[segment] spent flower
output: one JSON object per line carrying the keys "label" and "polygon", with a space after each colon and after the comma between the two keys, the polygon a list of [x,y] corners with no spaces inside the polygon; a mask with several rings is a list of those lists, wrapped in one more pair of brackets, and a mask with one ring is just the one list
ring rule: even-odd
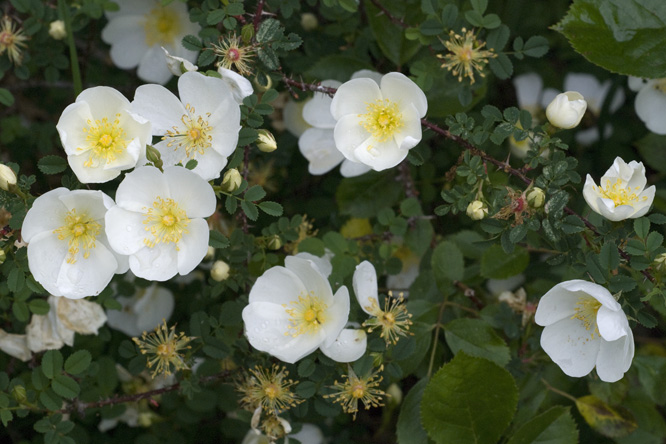
{"label": "spent flower", "polygon": [[14,65],[20,65],[22,60],[22,50],[27,47],[26,41],[29,39],[24,33],[20,26],[16,26],[13,20],[9,17],[5,15],[0,21],[0,56],[6,52],[9,59]]}
{"label": "spent flower", "polygon": [[256,366],[247,373],[242,381],[236,386],[242,397],[239,404],[248,410],[253,411],[260,406],[265,412],[276,415],[293,407],[305,401],[291,391],[296,382],[288,378],[289,373],[285,367],[274,364],[270,369],[260,366]]}
{"label": "spent flower", "polygon": [[144,332],[140,339],[134,336],[132,339],[139,347],[141,353],[147,356],[148,368],[153,369],[152,376],[154,378],[159,375],[170,375],[172,370],[177,371],[189,368],[185,362],[183,352],[192,348],[187,344],[195,338],[186,336],[183,332],[175,333],[175,324],[170,328],[168,328],[165,320],[163,324],[156,327],[154,331],[150,333]]}
{"label": "spent flower", "polygon": [[452,30],[449,33],[449,40],[443,42],[449,53],[445,55],[438,54],[437,57],[445,61],[440,68],[445,68],[458,78],[459,83],[465,77],[469,77],[471,85],[475,83],[474,75],[476,70],[481,78],[486,76],[483,71],[489,59],[497,56],[492,49],[484,49],[486,42],[482,42],[477,39],[475,32],[471,29],[462,28],[462,35]]}
{"label": "spent flower", "polygon": [[378,376],[383,370],[383,366],[381,366],[367,377],[358,377],[350,366],[348,366],[348,374],[341,376],[347,380],[341,382],[335,381],[331,388],[337,392],[323,396],[326,398],[332,398],[334,402],[341,404],[344,412],[353,414],[354,421],[358,412],[358,406],[360,400],[367,411],[372,407],[379,407],[384,405],[381,399],[387,394],[378,387],[383,379],[383,376]]}
{"label": "spent flower", "polygon": [[255,54],[255,48],[251,45],[244,45],[241,37],[234,33],[220,38],[219,44],[213,46],[213,51],[220,58],[216,66],[226,69],[230,69],[235,68],[240,75],[245,76],[252,74],[252,64]]}

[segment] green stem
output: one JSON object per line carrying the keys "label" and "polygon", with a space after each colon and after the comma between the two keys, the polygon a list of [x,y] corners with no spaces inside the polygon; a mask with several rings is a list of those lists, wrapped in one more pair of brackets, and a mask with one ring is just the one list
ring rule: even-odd
{"label": "green stem", "polygon": [[70,10],[65,0],[58,0],[58,6],[61,17],[64,22],[67,33],[67,39],[69,48],[73,85],[75,96],[78,96],[82,91],[82,82],[77,53],[71,23]]}
{"label": "green stem", "polygon": [[429,363],[427,375],[427,380],[431,377],[434,364],[439,333],[441,325],[441,321],[445,307],[447,302],[445,297],[445,300],[441,303],[436,326],[435,327],[434,337],[433,339],[432,350]]}

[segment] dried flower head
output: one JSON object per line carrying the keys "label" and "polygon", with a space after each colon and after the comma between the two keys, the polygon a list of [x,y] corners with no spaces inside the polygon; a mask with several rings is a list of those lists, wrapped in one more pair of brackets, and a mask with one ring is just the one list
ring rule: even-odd
{"label": "dried flower head", "polygon": [[185,336],[184,332],[175,333],[175,325],[168,329],[164,319],[163,324],[155,328],[154,332],[149,333],[144,332],[139,340],[137,337],[131,338],[139,347],[142,354],[148,355],[148,368],[153,368],[152,377],[155,378],[158,374],[168,375],[172,373],[171,366],[172,364],[176,371],[188,368],[180,351],[192,348],[188,343],[195,338]]}
{"label": "dried flower head", "polygon": [[385,300],[384,310],[380,309],[375,299],[372,300],[370,309],[369,311],[374,315],[363,323],[363,327],[367,327],[370,334],[376,327],[381,329],[381,337],[385,339],[387,345],[390,343],[394,345],[396,344],[400,336],[413,335],[408,330],[413,323],[411,320],[412,314],[408,313],[404,301],[404,295],[401,291],[398,297],[394,297],[391,290]]}
{"label": "dried flower head", "polygon": [[493,217],[504,221],[514,216],[515,220],[512,226],[522,225],[524,222],[524,217],[530,217],[535,210],[528,204],[526,194],[529,190],[529,188],[524,191],[515,190],[508,187],[507,188],[508,193],[506,199],[507,205],[501,208]]}
{"label": "dried flower head", "polygon": [[441,67],[451,71],[453,75],[458,77],[460,83],[464,77],[469,77],[472,85],[475,82],[474,71],[478,71],[480,77],[485,77],[483,70],[489,59],[497,56],[492,49],[482,49],[487,42],[480,42],[476,37],[474,30],[467,31],[466,28],[462,28],[462,35],[456,33],[452,29],[449,34],[449,41],[443,42],[450,53],[445,55],[438,54],[437,57],[444,60],[444,62]]}
{"label": "dried flower head", "polygon": [[27,46],[25,42],[29,39],[23,33],[23,31],[20,27],[16,26],[10,17],[4,16],[0,22],[0,55],[4,54],[6,50],[9,60],[16,65],[21,65],[22,56],[21,51]]}
{"label": "dried flower head", "polygon": [[268,413],[275,414],[285,411],[304,401],[295,394],[291,392],[291,387],[297,383],[292,380],[287,378],[288,372],[285,367],[274,364],[270,369],[259,366],[249,370],[244,379],[237,385],[237,389],[243,396],[240,401],[242,407],[250,411],[254,411],[259,406]]}
{"label": "dried flower head", "polygon": [[326,398],[333,398],[333,402],[340,403],[345,413],[352,413],[355,421],[358,410],[358,403],[360,399],[366,410],[375,407],[383,406],[382,397],[387,396],[385,392],[377,388],[383,379],[379,374],[384,370],[382,365],[374,372],[366,377],[358,377],[349,365],[348,370],[349,375],[342,375],[346,378],[345,382],[341,383],[336,380],[332,388],[338,392],[323,396]]}
{"label": "dried flower head", "polygon": [[243,45],[242,39],[234,33],[225,37],[221,37],[219,45],[213,45],[213,50],[220,59],[215,66],[231,70],[233,66],[243,77],[252,73],[251,62],[255,54],[255,48],[251,45]]}

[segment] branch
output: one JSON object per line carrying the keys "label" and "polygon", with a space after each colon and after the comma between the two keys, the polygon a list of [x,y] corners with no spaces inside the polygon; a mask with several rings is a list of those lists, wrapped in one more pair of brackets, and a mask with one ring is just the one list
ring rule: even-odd
{"label": "branch", "polygon": [[395,16],[378,1],[380,0],[371,0],[371,4],[372,2],[392,23],[397,25],[405,29],[409,27],[409,25],[405,23],[403,19]]}

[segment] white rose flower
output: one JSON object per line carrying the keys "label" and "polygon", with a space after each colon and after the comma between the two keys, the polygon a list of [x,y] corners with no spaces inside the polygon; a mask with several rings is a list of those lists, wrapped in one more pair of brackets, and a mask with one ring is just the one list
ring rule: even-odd
{"label": "white rose flower", "polygon": [[567,91],[556,96],[546,108],[546,116],[551,124],[556,127],[564,129],[570,129],[576,127],[581,121],[587,107],[587,103],[582,95],[575,91]]}
{"label": "white rose flower", "polygon": [[105,231],[105,214],[114,204],[112,199],[100,191],[82,190],[71,191],[61,187],[46,193],[36,199],[25,217],[22,228],[22,237],[28,244],[28,260],[29,268],[35,279],[51,294],[76,299],[99,294],[107,285],[115,273],[124,273],[128,267],[128,258],[115,252],[110,248]]}
{"label": "white rose flower", "polygon": [[119,92],[113,88],[100,86],[86,89],[77,97],[76,101],[65,108],[56,126],[70,166],[81,183],[102,183],[116,178],[122,170],[133,169],[141,158],[145,158],[146,144],[151,142],[151,126],[149,122],[130,111],[130,102]]}
{"label": "white rose flower", "polygon": [[215,194],[211,186],[199,176],[183,167],[169,167],[164,169],[164,174],[154,167],[140,167],[125,176],[116,193],[116,205],[109,210],[106,216],[106,232],[111,246],[115,251],[129,256],[129,267],[136,276],[149,280],[166,281],[177,274],[187,275],[204,259],[208,249],[209,229],[205,218],[213,214],[216,204]]}
{"label": "white rose flower", "polygon": [[194,63],[198,54],[183,47],[181,41],[188,34],[197,35],[201,28],[198,24],[190,22],[187,6],[182,2],[172,2],[164,7],[159,0],[115,0],[119,7],[119,11],[105,12],[109,22],[102,31],[102,39],[111,46],[110,56],[115,65],[123,69],[130,69],[138,66],[137,76],[145,81],[164,84],[171,78],[172,74],[167,65],[162,46],[172,55]]}
{"label": "white rose flower", "polygon": [[334,131],[334,137],[337,149],[348,159],[366,165],[377,171],[394,167],[407,157],[408,151],[419,143],[422,137],[420,118],[425,116],[427,109],[427,99],[422,90],[412,81],[401,73],[393,72],[383,76],[379,87],[374,80],[366,78],[353,79],[340,86],[331,102],[331,113],[337,122]]}
{"label": "white rose flower", "polygon": [[220,66],[217,71],[230,88],[234,98],[238,104],[242,104],[243,99],[253,94],[254,91],[251,83],[248,79],[232,70]]}
{"label": "white rose flower", "polygon": [[597,284],[581,280],[571,280],[556,285],[541,298],[535,316],[536,323],[545,327],[541,336],[541,345],[544,350],[566,375],[577,377],[586,376],[596,365],[597,373],[602,381],[613,382],[620,380],[631,365],[634,354],[634,344],[633,335],[621,306],[605,288]]}
{"label": "white rose flower", "polygon": [[137,88],[131,108],[137,113],[152,122],[154,135],[162,136],[162,140],[154,146],[159,150],[165,166],[171,166],[180,163],[184,165],[191,159],[197,160],[198,164],[192,171],[208,181],[219,177],[222,170],[227,163],[227,157],[235,151],[240,129],[240,108],[226,82],[220,78],[209,77],[197,72],[187,72],[178,79],[179,98],[161,85],[143,85]]}
{"label": "white rose flower", "polygon": [[319,348],[332,346],[347,322],[350,307],[348,289],[342,285],[334,296],[329,283],[312,261],[290,256],[285,259],[285,267],[277,266],[270,269],[257,279],[250,292],[249,303],[242,312],[246,335],[250,343],[255,349],[266,352],[285,362],[294,363]]}
{"label": "white rose flower", "polygon": [[639,93],[636,96],[634,104],[636,113],[650,131],[662,135],[666,134],[666,78],[645,80],[633,77],[629,77],[629,88]]}
{"label": "white rose flower", "polygon": [[169,319],[173,312],[175,304],[175,300],[172,292],[165,288],[155,283],[148,287],[139,289],[132,297],[117,297],[117,301],[122,305],[122,310],[107,310],[106,315],[108,319],[108,326],[114,329],[122,332],[131,337],[136,337],[140,335],[144,332],[153,330],[165,320]]}
{"label": "white rose flower", "polygon": [[644,188],[647,183],[644,164],[640,162],[632,161],[628,164],[618,156],[612,165],[601,178],[599,187],[588,173],[583,190],[583,195],[587,203],[593,211],[612,221],[619,221],[631,218],[637,218],[643,216],[649,211],[655,196],[655,186]]}

